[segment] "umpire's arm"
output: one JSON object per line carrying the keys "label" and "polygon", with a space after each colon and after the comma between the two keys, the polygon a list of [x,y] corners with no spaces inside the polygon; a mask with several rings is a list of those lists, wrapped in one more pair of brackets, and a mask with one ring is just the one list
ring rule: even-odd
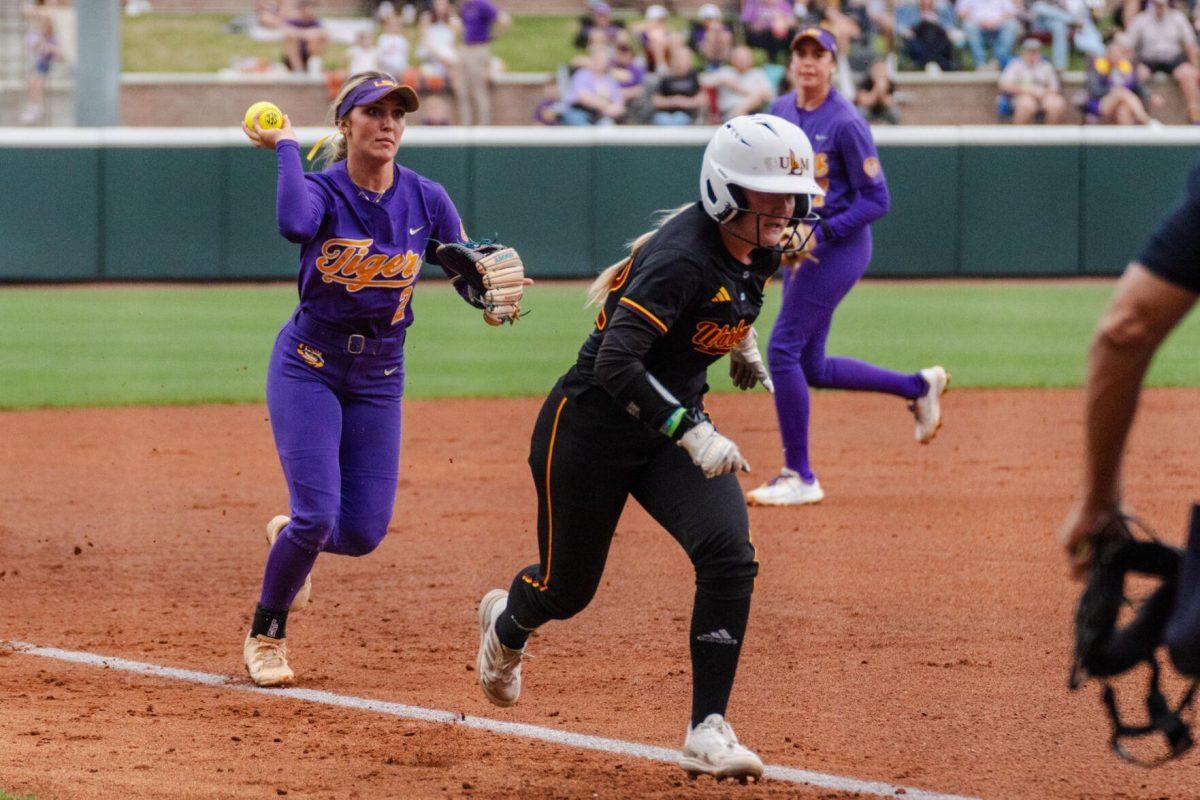
{"label": "umpire's arm", "polygon": [[1080,546],[1117,508],[1120,501],[1120,470],[1125,443],[1134,417],[1143,379],[1152,358],[1163,340],[1195,303],[1197,294],[1157,275],[1141,263],[1131,263],[1118,282],[1112,302],[1101,319],[1092,341],[1085,385],[1085,466],[1080,499],[1058,532],[1072,575],[1082,577],[1090,563],[1090,549]]}

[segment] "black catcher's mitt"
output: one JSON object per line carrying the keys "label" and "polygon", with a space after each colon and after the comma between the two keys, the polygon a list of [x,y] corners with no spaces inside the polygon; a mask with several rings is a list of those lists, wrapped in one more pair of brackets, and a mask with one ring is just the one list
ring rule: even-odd
{"label": "black catcher's mitt", "polygon": [[[1191,733],[1181,716],[1196,692],[1195,682],[1175,709],[1170,708],[1159,686],[1160,669],[1156,652],[1163,640],[1164,628],[1174,602],[1181,551],[1164,544],[1136,519],[1120,513],[1089,538],[1095,559],[1085,588],[1079,599],[1075,617],[1075,650],[1069,685],[1073,691],[1093,676],[1104,682],[1103,699],[1112,723],[1111,748],[1124,760],[1145,766],[1154,766],[1184,754],[1193,744]],[[1149,666],[1150,676],[1147,699],[1148,724],[1131,726],[1122,722],[1117,709],[1115,692],[1108,679],[1119,675],[1144,662]],[[1128,625],[1117,626],[1121,608],[1129,602],[1126,593],[1126,576],[1131,573],[1159,579],[1159,586],[1143,601]],[[1158,733],[1164,735],[1169,753],[1155,760],[1138,759],[1125,748],[1122,740]],[[1135,535],[1134,526],[1144,535]]]}

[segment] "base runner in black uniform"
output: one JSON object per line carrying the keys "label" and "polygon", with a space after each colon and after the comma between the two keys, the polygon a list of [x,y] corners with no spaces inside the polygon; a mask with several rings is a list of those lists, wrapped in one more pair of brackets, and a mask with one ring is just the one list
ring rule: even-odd
{"label": "base runner in black uniform", "polygon": [[530,632],[552,619],[568,619],[588,606],[600,582],[612,537],[627,499],[631,495],[684,547],[696,570],[696,586],[690,638],[693,684],[692,714],[679,764],[690,773],[745,779],[762,777],[762,760],[739,742],[724,718],[744,636],[758,566],[736,471],[750,469],[734,443],[717,431],[702,409],[707,367],[723,355],[731,355],[731,372],[738,387],[770,386],[751,327],[761,309],[764,284],[780,266],[781,253],[801,250],[812,197],[823,193],[814,180],[812,146],[798,127],[775,116],[754,115],[725,122],[707,147],[701,170],[701,202],[683,207],[633,244],[630,256],[602,273],[591,288],[591,297],[603,306],[574,366],[554,385],[533,431],[529,461],[537,489],[539,562],[519,571],[508,592],[495,588],[480,604],[479,682],[492,703],[509,707],[519,697],[522,652]]}

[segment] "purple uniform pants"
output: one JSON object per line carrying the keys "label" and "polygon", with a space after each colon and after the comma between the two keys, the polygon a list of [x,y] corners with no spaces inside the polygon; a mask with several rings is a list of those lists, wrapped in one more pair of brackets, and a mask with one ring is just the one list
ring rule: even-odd
{"label": "purple uniform pants", "polygon": [[836,307],[865,272],[870,262],[872,241],[868,227],[843,239],[820,243],[814,252],[815,262],[807,261],[798,269],[782,268],[783,296],[781,309],[771,333],[768,350],[769,370],[775,386],[774,398],[787,467],[799,473],[803,481],[812,482],[814,476],[809,464],[808,435],[810,411],[809,386],[889,393],[908,398],[920,397],[926,391],[926,381],[918,374],[898,373],[850,358],[825,356],[825,345]]}
{"label": "purple uniform pants", "polygon": [[339,334],[305,318],[301,312],[280,331],[268,365],[267,402],[274,438],[289,491],[291,522],[282,531],[268,558],[260,601],[262,608],[278,611],[287,610],[321,551],[361,557],[375,549],[385,535],[392,514],[399,471],[402,393],[404,384],[403,337],[373,340]]}

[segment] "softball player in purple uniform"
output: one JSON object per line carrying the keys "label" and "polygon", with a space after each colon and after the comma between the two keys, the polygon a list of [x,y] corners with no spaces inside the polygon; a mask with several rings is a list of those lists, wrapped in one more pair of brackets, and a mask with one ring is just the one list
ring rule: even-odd
{"label": "softball player in purple uniform", "polygon": [[691,718],[679,764],[690,773],[745,779],[762,775],[762,761],[739,742],[724,719],[748,618],[757,562],[736,471],[749,469],[734,443],[717,432],[702,408],[708,365],[729,353],[734,381],[744,390],[768,379],[751,326],[761,310],[764,284],[780,265],[779,243],[796,237],[788,228],[805,215],[818,188],[812,176],[812,148],[799,128],[773,116],[736,117],[718,129],[706,151],[701,171],[701,202],[685,206],[633,244],[630,256],[599,275],[590,295],[602,308],[575,364],[552,389],[534,428],[529,461],[538,493],[538,540],[540,560],[517,573],[508,592],[498,588],[485,595],[479,609],[478,677],[487,698],[499,706],[513,705],[520,694],[522,651],[530,633],[550,620],[570,618],[587,607],[600,583],[609,547],[627,498],[634,497],[684,548],[695,567],[696,585],[689,638],[693,677]]}
{"label": "softball player in purple uniform", "polygon": [[[437,264],[437,245],[466,240],[458,213],[442,186],[394,162],[407,114],[419,108],[416,93],[383,72],[352,75],[332,105],[340,135],[330,140],[324,172],[304,174],[297,141],[289,122],[275,131],[256,126],[246,133],[257,146],[275,149],[278,164],[277,215],[281,235],[301,246],[298,307],[278,335],[268,366],[267,401],[273,434],[289,490],[291,513],[271,519],[266,532],[271,545],[259,600],[244,648],[244,659],[252,681],[261,686],[290,684],[295,676],[287,661],[285,634],[288,610],[306,606],[311,590],[310,572],[319,552],[362,557],[376,548],[386,533],[393,508],[399,469],[405,333],[413,318],[410,298],[424,259]],[[484,316],[493,325],[514,307],[490,309]],[[469,302],[477,299],[460,279],[455,285]]]}
{"label": "softball player in purple uniform", "polygon": [[836,40],[829,31],[816,27],[802,30],[792,41],[791,71],[797,90],[777,99],[769,112],[795,123],[808,135],[815,152],[815,175],[825,194],[814,209],[820,217],[810,240],[811,250],[797,267],[783,269],[783,301],[769,341],[768,358],[786,465],[777,477],[747,495],[750,505],[789,506],[820,502],[825,495],[809,464],[808,439],[810,409],[809,386],[890,393],[909,399],[916,418],[916,439],[923,444],[932,440],[941,422],[939,398],[950,380],[944,368],[937,366],[906,375],[850,358],[825,356],[825,346],[835,309],[866,270],[871,258],[870,223],[886,214],[889,206],[888,190],[869,129],[853,105],[832,88],[831,81],[836,65]]}

